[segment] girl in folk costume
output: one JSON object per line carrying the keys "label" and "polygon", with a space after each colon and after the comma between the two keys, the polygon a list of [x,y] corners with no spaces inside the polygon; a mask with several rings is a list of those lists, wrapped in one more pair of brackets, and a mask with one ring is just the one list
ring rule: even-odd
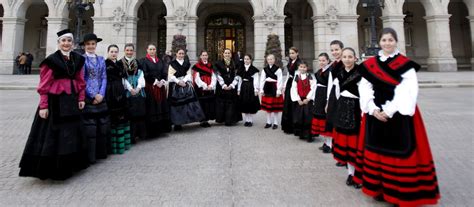
{"label": "girl in folk costume", "polygon": [[317,82],[315,96],[314,105],[312,113],[313,114],[312,123],[312,129],[311,133],[314,135],[317,134],[322,136],[324,140],[324,143],[322,147],[323,153],[330,153],[332,145],[332,131],[330,132],[326,131],[326,113],[325,109],[327,102],[327,91],[329,79],[330,71],[330,61],[329,57],[327,53],[321,53],[318,58],[319,64],[320,69],[315,73],[315,78]]}
{"label": "girl in folk costume", "polygon": [[260,108],[260,104],[258,95],[259,87],[259,70],[252,65],[252,56],[249,54],[245,54],[243,60],[243,64],[241,64],[238,70],[237,74],[239,78],[238,90],[239,100],[238,102],[240,110],[243,114],[245,123],[244,126],[249,127],[253,126],[253,115],[257,113]]}
{"label": "girl in folk costume", "polygon": [[178,49],[176,55],[176,59],[171,62],[169,66],[168,72],[169,90],[169,97],[171,108],[170,110],[171,120],[174,125],[174,130],[176,131],[183,130],[181,125],[195,122],[199,122],[205,119],[205,116],[202,110],[200,105],[196,94],[192,86],[192,78],[190,66],[190,62],[185,60],[185,49]]}
{"label": "girl in folk costume", "polygon": [[300,139],[305,140],[312,141],[311,130],[312,111],[313,105],[314,94],[316,89],[316,83],[315,79],[312,74],[308,72],[308,67],[305,62],[301,62],[298,67],[298,72],[294,77],[290,91],[291,91],[291,99],[293,102],[293,115],[294,131],[295,135],[300,137]]}
{"label": "girl in folk costume", "polygon": [[353,186],[356,188],[360,188],[361,186],[354,183],[353,178],[355,172],[356,154],[361,117],[361,112],[360,110],[358,85],[361,79],[361,76],[359,72],[359,67],[356,63],[357,58],[354,49],[350,48],[343,48],[341,61],[342,60],[345,67],[336,77],[333,83],[337,100],[336,105],[336,113],[334,119],[334,130],[333,134],[334,142],[334,157],[339,163],[343,163],[347,165],[348,173],[348,177],[345,183],[349,186]]}
{"label": "girl in folk costume", "polygon": [[[336,101],[337,101],[336,97],[335,88],[333,88],[333,83],[334,79],[338,76],[340,72],[344,70],[344,65],[342,61],[342,50],[344,46],[342,42],[338,40],[335,40],[330,43],[331,53],[334,59],[330,67],[330,71],[328,80],[327,99],[327,105],[325,109],[326,115],[326,122],[325,124],[326,130],[329,134],[328,135],[332,134],[333,130],[333,125],[335,117],[336,109]],[[332,147],[332,139],[328,138],[330,140],[324,143],[322,147],[318,148],[323,151],[324,149],[333,151]],[[344,163],[337,162],[335,166],[343,167],[347,165]]]}
{"label": "girl in folk costume", "polygon": [[377,56],[367,60],[362,64],[361,73],[363,78],[359,87],[361,108],[365,115],[361,134],[365,140],[364,146],[361,158],[361,178],[354,180],[363,184],[363,192],[379,200],[383,200],[401,206],[412,206],[432,204],[436,204],[440,197],[435,167],[422,117],[417,106],[418,84],[416,72],[421,66],[401,54],[397,48],[397,34],[392,28],[383,28],[379,42],[382,49]]}
{"label": "girl in folk costume", "polygon": [[279,113],[283,110],[284,101],[282,96],[282,87],[283,83],[282,76],[282,71],[279,67],[275,65],[275,56],[272,54],[268,54],[266,58],[267,65],[262,71],[260,82],[260,86],[262,98],[261,103],[262,109],[267,112],[267,120],[265,128],[269,128],[278,129],[278,117]]}
{"label": "girl in folk costume", "polygon": [[36,177],[42,179],[48,179],[63,180],[69,178],[75,172],[88,167],[87,149],[84,148],[85,142],[82,131],[81,125],[80,110],[85,106],[85,86],[83,66],[85,62],[85,58],[78,54],[72,51],[74,42],[72,33],[67,29],[58,32],[58,44],[59,50],[47,57],[40,65],[40,82],[37,90],[40,95],[40,101],[20,163],[20,176]]}
{"label": "girl in folk costume", "polygon": [[146,110],[145,100],[146,96],[144,88],[145,88],[146,82],[145,84],[144,74],[139,63],[134,56],[134,52],[135,46],[129,43],[124,46],[125,56],[119,61],[123,66],[125,70],[126,79],[124,82],[124,86],[126,90],[126,96],[128,100],[128,118],[129,118],[131,127],[132,143],[136,143],[137,140],[146,138],[146,124],[145,120]]}
{"label": "girl in folk costume", "polygon": [[171,130],[170,112],[168,103],[166,90],[167,70],[163,61],[156,56],[157,51],[155,44],[149,44],[147,47],[147,56],[140,61],[144,75],[145,80],[146,104],[146,121],[147,137],[155,137],[162,133],[170,132]]}
{"label": "girl in folk costume", "polygon": [[124,82],[126,77],[123,65],[117,61],[117,58],[119,51],[118,45],[110,45],[107,50],[108,54],[108,58],[105,60],[107,76],[107,85],[105,97],[109,112],[111,122],[110,145],[110,153],[115,154],[122,154],[131,147],[130,130],[130,124],[127,118],[126,120],[127,105],[126,92],[124,88]]}
{"label": "girl in folk costume", "polygon": [[288,71],[287,77],[285,82],[284,99],[284,104],[281,122],[281,126],[283,131],[288,134],[294,133],[293,132],[293,115],[292,111],[293,107],[293,102],[291,98],[291,89],[293,81],[293,77],[295,76],[295,73],[298,69],[299,63],[300,65],[301,60],[299,57],[298,49],[295,47],[291,47],[289,50],[289,59],[287,67]]}
{"label": "girl in folk costume", "polygon": [[193,76],[194,84],[199,100],[202,109],[206,117],[201,121],[200,127],[208,127],[212,126],[207,122],[210,120],[214,120],[216,116],[215,112],[216,110],[216,104],[215,89],[217,80],[216,75],[209,60],[208,51],[201,51],[200,56],[200,60],[192,67],[193,71]]}
{"label": "girl in folk costume", "polygon": [[214,68],[217,74],[217,79],[218,83],[216,87],[216,123],[225,123],[226,126],[231,126],[242,120],[242,116],[238,109],[237,104],[238,100],[237,91],[237,87],[239,80],[238,76],[236,74],[236,65],[232,59],[231,50],[226,48],[223,54],[223,60],[218,61],[214,64]]}
{"label": "girl in folk costume", "polygon": [[108,141],[110,130],[110,122],[108,112],[107,105],[104,99],[107,86],[107,81],[105,61],[103,57],[95,54],[97,43],[103,39],[97,37],[95,34],[86,34],[84,37],[84,41],[79,43],[85,47],[85,52],[84,56],[86,60],[84,70],[86,85],[86,98],[85,100],[86,104],[83,113],[83,122],[85,129],[86,138],[88,139],[89,159],[91,163],[95,163],[97,159],[104,159],[107,157]]}

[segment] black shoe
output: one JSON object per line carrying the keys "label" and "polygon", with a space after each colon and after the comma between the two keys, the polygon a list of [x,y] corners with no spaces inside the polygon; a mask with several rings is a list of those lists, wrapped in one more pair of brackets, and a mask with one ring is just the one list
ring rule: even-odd
{"label": "black shoe", "polygon": [[264,128],[269,128],[273,125],[267,123]]}
{"label": "black shoe", "polygon": [[278,128],[278,125],[274,124],[272,128],[274,130]]}
{"label": "black shoe", "polygon": [[346,181],[346,185],[350,186],[354,185],[353,176],[351,175],[349,175]]}
{"label": "black shoe", "polygon": [[327,146],[324,142],[322,146],[317,149],[322,150],[326,149],[324,148],[327,147]]}
{"label": "black shoe", "polygon": [[175,125],[174,127],[174,131],[181,131],[182,130],[182,126],[180,125]]}
{"label": "black shoe", "polygon": [[354,183],[353,187],[356,189],[358,189],[362,188],[362,184],[360,184]]}
{"label": "black shoe", "polygon": [[344,167],[347,165],[341,162],[337,162],[336,165],[338,167]]}
{"label": "black shoe", "polygon": [[252,122],[248,122],[248,127],[252,127],[253,125],[253,123]]}
{"label": "black shoe", "polygon": [[332,148],[328,147],[330,146],[325,145],[323,149],[323,153],[331,153],[332,152]]}
{"label": "black shoe", "polygon": [[306,137],[302,135],[299,135],[299,139],[302,140],[306,140]]}
{"label": "black shoe", "polygon": [[309,143],[311,143],[316,140],[310,135],[308,136],[307,137],[307,142]]}
{"label": "black shoe", "polygon": [[381,202],[382,202],[386,201],[383,196],[383,194],[381,194],[379,195],[375,197],[374,196],[374,200]]}

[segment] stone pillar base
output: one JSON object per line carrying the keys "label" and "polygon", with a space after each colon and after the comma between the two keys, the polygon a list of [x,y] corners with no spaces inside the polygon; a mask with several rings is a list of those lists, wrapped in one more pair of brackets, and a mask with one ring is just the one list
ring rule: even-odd
{"label": "stone pillar base", "polygon": [[428,58],[427,61],[428,67],[428,71],[439,72],[454,72],[458,70],[457,67],[457,63],[456,59],[452,58]]}
{"label": "stone pillar base", "polygon": [[5,59],[0,59],[0,74],[6,75],[10,75],[16,73],[16,68],[15,63],[13,59],[9,60]]}

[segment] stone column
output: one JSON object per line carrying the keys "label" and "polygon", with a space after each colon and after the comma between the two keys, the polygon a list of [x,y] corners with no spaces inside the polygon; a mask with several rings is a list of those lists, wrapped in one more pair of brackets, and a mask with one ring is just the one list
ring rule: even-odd
{"label": "stone column", "polygon": [[92,17],[94,24],[94,32],[98,37],[104,40],[98,44],[96,50],[96,54],[106,57],[107,55],[107,47],[112,44],[116,44],[119,48],[120,53],[119,54],[119,59],[123,54],[123,48],[125,44],[123,36],[124,32],[121,28],[122,27],[120,22],[115,22],[111,24],[111,17],[105,17],[102,16],[98,17]]}
{"label": "stone column", "polygon": [[471,61],[471,70],[473,70],[474,72],[474,16],[468,16],[467,18],[469,19],[470,23],[471,39],[471,56],[472,54]]}
{"label": "stone column", "polygon": [[313,16],[312,18],[313,22],[314,34],[314,53],[313,68],[316,69],[319,67],[318,56],[319,54],[324,52],[328,52],[327,47],[329,47],[329,42],[326,41],[325,33],[326,29],[326,17],[324,16]]}
{"label": "stone column", "polygon": [[285,48],[284,36],[285,38],[284,29],[284,16],[277,16],[275,15],[270,18],[267,16],[254,16],[254,45],[255,43],[254,50],[254,65],[257,67],[263,67],[264,63],[264,57],[266,48],[267,36],[273,33],[278,35],[281,45],[283,61],[283,65],[287,64],[286,63],[284,50]]}
{"label": "stone column", "polygon": [[358,19],[359,15],[340,15],[339,17],[339,21],[340,27],[339,25],[340,33],[340,38],[343,42],[345,47],[351,47],[357,52],[356,56],[360,58],[360,54],[358,53],[359,49],[358,28]]}
{"label": "stone column", "polygon": [[22,51],[23,49],[24,32],[26,19],[22,18],[10,17],[3,17],[3,22],[2,45],[2,50],[0,54],[0,74],[13,74],[15,68],[15,64],[14,60],[18,53]]}
{"label": "stone column", "polygon": [[406,54],[406,43],[405,36],[404,23],[404,19],[405,15],[389,15],[387,16],[382,16],[381,18],[383,21],[383,27],[390,27],[394,29],[397,33],[398,39],[398,44],[397,48],[399,49],[402,54]]}
{"label": "stone column", "polygon": [[198,50],[197,45],[197,16],[192,16],[190,17],[186,16],[179,18],[175,16],[168,16],[164,18],[166,18],[167,26],[167,45],[166,50],[169,51],[172,49],[173,36],[180,34],[186,36],[186,40],[187,54],[191,63],[197,62],[197,54]]}
{"label": "stone column", "polygon": [[62,30],[67,28],[68,26],[69,19],[68,18],[58,17],[46,17],[48,25],[47,32],[47,39],[46,56],[54,52],[58,49],[57,46],[57,35],[56,33]]}
{"label": "stone column", "polygon": [[457,71],[457,62],[452,53],[452,49],[449,24],[449,17],[452,15],[446,14],[437,15],[425,16],[427,24],[428,38],[429,52],[430,56],[427,60],[428,66],[428,71],[436,71],[440,72],[449,71]]}

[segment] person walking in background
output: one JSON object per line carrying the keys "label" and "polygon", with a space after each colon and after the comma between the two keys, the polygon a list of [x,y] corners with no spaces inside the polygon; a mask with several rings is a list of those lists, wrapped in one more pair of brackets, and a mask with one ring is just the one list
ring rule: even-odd
{"label": "person walking in background", "polygon": [[27,60],[28,60],[26,55],[24,54],[26,53],[21,53],[19,59],[18,58],[19,68],[20,74],[26,74],[26,68]]}
{"label": "person walking in background", "polygon": [[33,59],[34,61],[34,57],[30,52],[26,52],[27,61],[26,66],[26,74],[31,74]]}

